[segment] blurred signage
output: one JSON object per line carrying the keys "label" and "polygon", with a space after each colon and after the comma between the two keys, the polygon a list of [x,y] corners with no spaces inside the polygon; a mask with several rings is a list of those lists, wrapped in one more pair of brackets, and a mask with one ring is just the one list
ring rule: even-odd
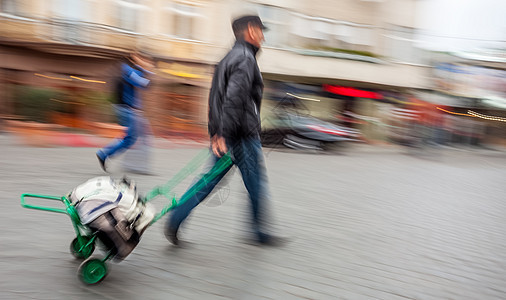
{"label": "blurred signage", "polygon": [[435,86],[436,89],[450,94],[467,97],[476,98],[497,97],[506,99],[506,70],[501,70],[477,66],[463,65],[448,63],[442,63],[435,66],[434,72]]}
{"label": "blurred signage", "polygon": [[164,62],[158,62],[157,65],[158,70],[162,72],[173,76],[191,79],[201,79],[208,78],[208,76],[206,68],[201,66],[189,64],[178,62],[170,62],[172,63]]}
{"label": "blurred signage", "polygon": [[349,87],[330,85],[323,84],[323,90],[334,94],[352,97],[362,98],[377,99],[381,99],[382,95],[378,93],[364,90],[357,89]]}

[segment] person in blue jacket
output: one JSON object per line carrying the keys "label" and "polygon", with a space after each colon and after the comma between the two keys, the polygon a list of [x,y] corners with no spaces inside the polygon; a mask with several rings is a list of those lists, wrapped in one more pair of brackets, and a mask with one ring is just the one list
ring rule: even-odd
{"label": "person in blue jacket", "polygon": [[138,89],[148,87],[150,80],[147,78],[153,73],[147,70],[154,68],[150,58],[137,52],[130,54],[129,63],[121,63],[121,89],[116,93],[120,93],[119,98],[121,99],[121,103],[114,105],[120,121],[120,125],[126,126],[124,138],[116,140],[110,144],[96,152],[97,157],[103,170],[106,171],[106,160],[127,150],[135,143],[139,135],[143,134],[144,129],[141,125],[145,123],[142,116],[142,106],[141,99],[138,93]]}

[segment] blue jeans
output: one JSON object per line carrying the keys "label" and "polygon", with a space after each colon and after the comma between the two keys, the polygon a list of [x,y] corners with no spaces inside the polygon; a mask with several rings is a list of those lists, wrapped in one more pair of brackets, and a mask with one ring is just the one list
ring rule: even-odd
{"label": "blue jeans", "polygon": [[257,138],[244,138],[232,144],[227,145],[230,151],[233,164],[218,173],[216,177],[210,180],[206,180],[205,176],[216,170],[219,158],[212,154],[210,161],[211,166],[209,171],[201,176],[191,187],[201,183],[204,187],[193,194],[191,188],[181,197],[180,201],[181,205],[177,206],[173,211],[168,221],[167,225],[172,231],[177,230],[183,221],[189,216],[190,212],[208,196],[214,188],[232,167],[235,164],[239,169],[241,173],[243,181],[248,192],[251,205],[253,228],[254,232],[262,239],[262,226],[265,222],[265,206],[267,198],[266,172],[260,140]]}
{"label": "blue jeans", "polygon": [[139,135],[143,132],[141,120],[142,116],[131,108],[120,105],[116,105],[115,107],[119,120],[120,125],[127,127],[125,131],[125,135],[122,139],[118,139],[113,142],[97,152],[97,154],[100,158],[104,160],[115,155],[125,151],[133,145],[136,141]]}

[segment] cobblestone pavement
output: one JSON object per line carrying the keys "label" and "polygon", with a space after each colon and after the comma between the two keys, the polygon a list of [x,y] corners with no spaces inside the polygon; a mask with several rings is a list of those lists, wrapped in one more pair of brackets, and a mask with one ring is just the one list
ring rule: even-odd
{"label": "cobblestone pavement", "polygon": [[[291,240],[281,248],[264,248],[244,243],[247,232],[248,204],[238,172],[232,176],[227,187],[196,210],[182,231],[182,238],[190,243],[186,248],[173,248],[163,237],[163,220],[147,230],[140,244],[126,260],[118,264],[111,262],[109,275],[100,285],[84,286],[75,275],[79,264],[68,252],[69,244],[74,237],[70,221],[65,215],[21,208],[19,196],[27,192],[60,196],[90,177],[102,175],[93,148],[41,148],[20,146],[7,136],[0,136],[0,188],[2,195],[0,202],[1,237],[0,252],[0,299],[370,299],[506,299],[506,169],[506,153],[499,151],[468,151],[445,149],[429,157],[411,156],[396,148],[353,147],[344,150],[344,154],[313,154],[265,150],[276,230]],[[137,182],[141,192],[163,183],[183,167],[200,149],[154,149],[154,176],[130,174]],[[111,167],[115,175],[121,174],[117,160]],[[189,182],[185,181],[177,192],[183,192]],[[155,204],[160,209],[165,200],[159,199]]]}

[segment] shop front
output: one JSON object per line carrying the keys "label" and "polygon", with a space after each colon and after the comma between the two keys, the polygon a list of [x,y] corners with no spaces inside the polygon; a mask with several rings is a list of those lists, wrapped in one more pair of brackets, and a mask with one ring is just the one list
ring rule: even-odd
{"label": "shop front", "polygon": [[150,118],[154,133],[159,136],[168,137],[181,137],[197,139],[201,140],[207,137],[207,101],[213,68],[207,64],[199,62],[192,62],[160,58],[156,64],[157,74],[154,78],[150,91],[146,93],[145,101],[146,103],[146,113]]}

